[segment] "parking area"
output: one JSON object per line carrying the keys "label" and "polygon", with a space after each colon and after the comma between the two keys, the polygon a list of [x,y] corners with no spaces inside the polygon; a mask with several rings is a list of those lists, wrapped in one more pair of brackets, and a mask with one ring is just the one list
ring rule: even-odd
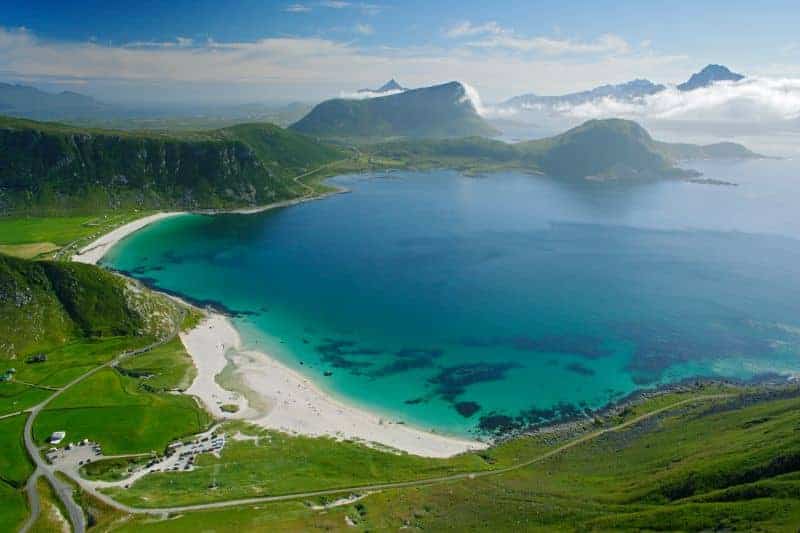
{"label": "parking area", "polygon": [[[156,472],[186,472],[194,469],[197,456],[206,453],[214,454],[218,456],[225,446],[227,438],[225,434],[219,431],[214,427],[208,431],[169,445],[163,455],[154,456],[142,466],[136,469],[125,479],[118,481],[85,480],[97,488],[114,487],[128,487],[138,479],[148,474]],[[146,454],[107,456],[103,455],[102,449],[98,444],[85,439],[77,443],[70,443],[62,448],[52,448],[46,452],[46,459],[57,468],[72,476],[80,476],[80,468],[89,463],[109,459],[127,457],[146,457]]]}

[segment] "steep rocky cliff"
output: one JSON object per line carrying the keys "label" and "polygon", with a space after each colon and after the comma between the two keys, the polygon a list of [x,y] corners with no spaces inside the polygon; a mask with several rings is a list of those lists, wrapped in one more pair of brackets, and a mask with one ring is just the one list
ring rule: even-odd
{"label": "steep rocky cliff", "polygon": [[213,131],[173,135],[154,132],[122,132],[106,130],[84,130],[61,125],[3,118],[0,122],[0,207],[4,210],[112,209],[122,207],[155,207],[206,208],[257,205],[301,195],[304,189],[293,181],[294,176],[338,158],[338,151],[303,136],[269,124],[253,124]]}

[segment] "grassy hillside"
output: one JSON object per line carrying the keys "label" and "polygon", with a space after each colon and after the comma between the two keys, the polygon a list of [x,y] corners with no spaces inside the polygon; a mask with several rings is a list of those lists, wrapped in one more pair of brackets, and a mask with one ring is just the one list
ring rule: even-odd
{"label": "grassy hillside", "polygon": [[[4,374],[11,369],[15,370],[12,382],[0,383],[0,415],[16,412],[38,403],[49,395],[49,388],[62,386],[91,368],[107,362],[116,354],[149,344],[156,338],[172,331],[173,325],[180,317],[180,312],[170,300],[130,287],[125,280],[96,267],[81,264],[27,261],[0,255],[0,373]],[[168,359],[172,374],[182,376],[191,370],[186,367],[185,356],[177,357],[165,347],[164,352],[155,354],[149,366],[157,366]]]}
{"label": "grassy hillside", "polygon": [[654,141],[647,132],[635,122],[617,119],[589,121],[560,135],[543,139],[513,144],[482,138],[469,138],[445,140],[408,140],[389,142],[362,148],[374,158],[383,158],[397,166],[416,167],[449,167],[470,173],[489,172],[504,169],[512,169],[544,173],[557,178],[576,179],[629,179],[633,180],[696,177],[696,172],[675,167],[677,160],[705,158],[760,157],[739,144],[727,143],[704,146],[685,144],[673,144]]}
{"label": "grassy hillside", "polygon": [[[315,511],[311,506],[332,502],[337,496],[188,513],[166,520],[136,519],[123,525],[121,531],[181,531],[200,527],[220,532],[256,529],[275,530],[450,531],[795,531],[800,515],[800,471],[797,433],[800,422],[800,400],[796,389],[776,394],[749,393],[740,397],[685,405],[623,430],[610,432],[524,467],[499,473],[433,485],[378,491],[350,504]],[[497,449],[502,461],[520,460],[556,449],[573,436],[556,433],[516,439]],[[181,490],[178,485],[162,483],[163,488],[152,493],[160,498]]]}
{"label": "grassy hillside", "polygon": [[[12,377],[0,383],[0,427],[0,508],[0,530],[15,531],[26,517],[27,509],[22,489],[33,468],[23,444],[22,433],[28,415],[19,411],[37,405],[80,376],[132,350],[151,345],[154,340],[174,331],[176,324],[187,325],[197,320],[194,314],[181,311],[171,300],[140,288],[131,288],[126,280],[94,266],[66,263],[28,261],[0,255],[0,374]],[[128,355],[119,367],[109,366],[78,383],[47,405],[34,422],[33,435],[41,444],[54,430],[65,430],[71,439],[90,438],[99,442],[111,452],[147,452],[161,449],[174,439],[206,429],[211,418],[192,397],[174,394],[171,390],[186,387],[196,373],[193,364],[179,339],[175,339],[139,355]],[[44,513],[36,530],[47,530],[55,503],[49,491],[42,490]]]}
{"label": "grassy hillside", "polygon": [[752,151],[740,144],[731,142],[725,142],[706,145],[696,145],[684,143],[668,143],[653,141],[653,147],[668,158],[672,160],[703,159],[760,159],[765,157]]}
{"label": "grassy hillside", "polygon": [[97,212],[125,208],[209,208],[263,204],[302,195],[307,191],[292,180],[295,176],[342,157],[338,150],[270,124],[247,124],[212,131],[171,133],[155,132],[132,132],[79,128],[58,124],[0,117],[0,212],[29,211],[52,213],[67,211]]}
{"label": "grassy hillside", "polygon": [[589,121],[560,135],[542,140],[520,143],[517,147],[521,152],[523,160],[532,161],[539,165],[548,175],[570,178],[594,177],[599,178],[644,178],[681,177],[684,173],[672,166],[670,161],[652,148],[652,138],[642,127],[631,121],[611,119]]}
{"label": "grassy hillside", "polygon": [[354,138],[422,137],[433,138],[493,135],[497,133],[477,112],[467,97],[465,88],[457,81],[442,85],[406,91],[398,94],[361,100],[343,99],[328,100],[316,106],[310,113],[290,127],[297,132],[316,136]]}
{"label": "grassy hillside", "polygon": [[0,358],[7,359],[25,355],[37,350],[45,350],[62,344],[72,339],[117,336],[134,336],[144,333],[146,320],[134,306],[125,281],[98,268],[81,264],[26,261],[0,255],[0,347]]}

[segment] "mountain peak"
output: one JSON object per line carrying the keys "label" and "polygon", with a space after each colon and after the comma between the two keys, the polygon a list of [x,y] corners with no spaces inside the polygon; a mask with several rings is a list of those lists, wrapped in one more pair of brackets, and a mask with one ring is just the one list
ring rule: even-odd
{"label": "mountain peak", "polygon": [[400,91],[407,90],[402,86],[393,78],[392,79],[379,88],[377,92]]}
{"label": "mountain peak", "polygon": [[677,86],[678,90],[683,91],[689,91],[709,86],[718,81],[738,81],[744,78],[743,75],[730,71],[727,67],[717,64],[709,64],[699,72],[694,74],[684,83]]}
{"label": "mountain peak", "polygon": [[387,82],[377,89],[371,89],[367,88],[358,90],[359,93],[386,93],[391,92],[404,91],[409,90],[402,86],[393,78]]}
{"label": "mountain peak", "polygon": [[305,117],[290,127],[294,130],[309,135],[327,137],[333,136],[359,138],[420,137],[436,138],[493,135],[497,133],[478,113],[474,101],[463,84],[455,81],[434,86],[389,93],[375,98],[355,99],[334,99],[320,103]]}
{"label": "mountain peak", "polygon": [[636,79],[623,83],[602,85],[588,90],[556,96],[539,96],[532,93],[511,98],[504,104],[510,106],[541,105],[545,106],[570,105],[577,105],[608,97],[620,100],[628,100],[638,98],[657,93],[665,89],[664,85],[656,84],[646,79]]}

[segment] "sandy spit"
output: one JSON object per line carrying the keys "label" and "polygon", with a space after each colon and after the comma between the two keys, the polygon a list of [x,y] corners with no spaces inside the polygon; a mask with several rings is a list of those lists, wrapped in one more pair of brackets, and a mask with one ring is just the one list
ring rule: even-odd
{"label": "sandy spit", "polygon": [[[240,418],[264,428],[308,436],[323,436],[361,441],[366,444],[390,448],[425,457],[448,457],[471,450],[487,448],[486,443],[441,435],[396,422],[365,410],[344,403],[319,389],[311,380],[264,353],[242,350],[239,335],[226,316],[212,312],[198,327],[180,336],[198,368],[198,377],[187,392],[195,395],[219,418]],[[237,391],[227,391],[212,377],[222,372],[227,365],[226,385],[232,382]],[[221,403],[236,403],[241,410],[233,415],[218,410]]]}

